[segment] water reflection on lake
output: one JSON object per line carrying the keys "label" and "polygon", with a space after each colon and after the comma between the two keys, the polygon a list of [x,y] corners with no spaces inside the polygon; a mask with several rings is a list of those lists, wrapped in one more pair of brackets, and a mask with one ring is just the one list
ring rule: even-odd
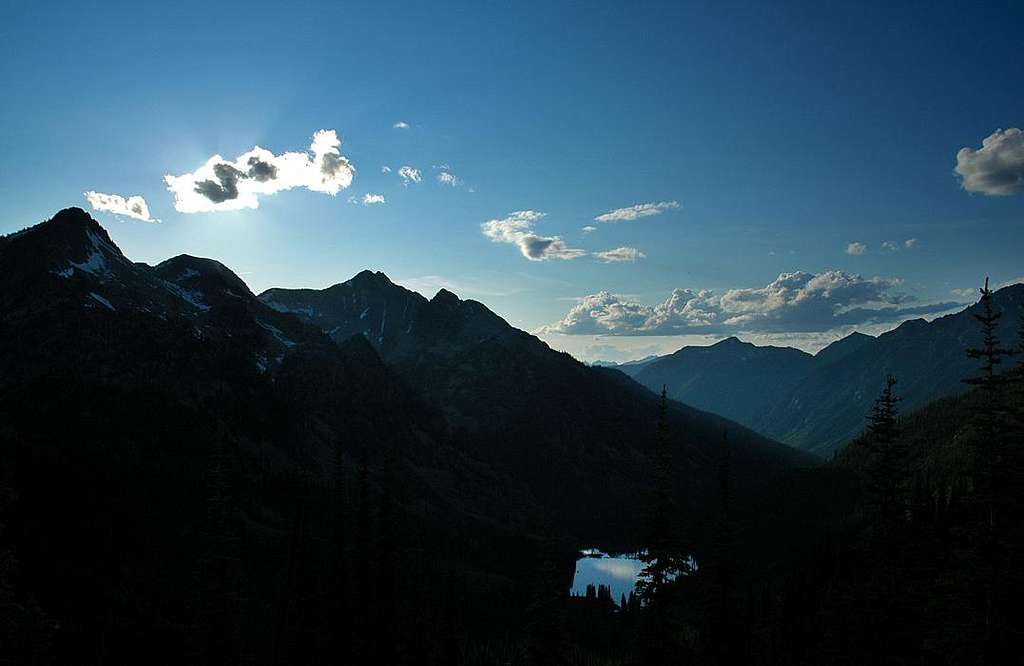
{"label": "water reflection on lake", "polygon": [[596,549],[588,549],[581,552],[581,556],[577,561],[571,591],[572,595],[585,595],[587,586],[593,584],[595,588],[603,584],[610,588],[613,601],[618,604],[622,595],[628,596],[634,590],[636,582],[644,566],[636,554],[616,555],[608,555]]}

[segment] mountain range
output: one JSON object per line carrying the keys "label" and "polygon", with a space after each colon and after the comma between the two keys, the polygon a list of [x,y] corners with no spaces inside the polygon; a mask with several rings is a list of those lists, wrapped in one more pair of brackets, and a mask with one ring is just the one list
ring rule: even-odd
{"label": "mountain range", "polygon": [[[903,411],[912,411],[944,396],[961,393],[968,389],[962,380],[978,373],[978,363],[967,356],[966,350],[981,345],[981,330],[975,318],[980,306],[975,304],[959,312],[929,321],[914,319],[876,337],[854,332],[812,355],[794,348],[756,346],[733,337],[707,347],[687,346],[672,354],[638,364],[615,367],[654,391],[664,386],[672,398],[730,418],[772,438],[822,456],[829,455],[863,432],[866,417],[888,374],[895,375]],[[1014,344],[1024,310],[1024,283],[1001,288],[993,295],[993,307],[1002,314],[998,332],[1005,344]]]}
{"label": "mountain range", "polygon": [[[533,505],[550,515],[562,532],[583,540],[629,540],[639,528],[636,517],[650,474],[648,457],[657,419],[657,396],[616,371],[589,367],[509,324],[481,304],[442,290],[429,299],[392,283],[383,273],[366,271],[323,291],[271,289],[256,297],[239,277],[218,261],[182,255],[153,266],[129,261],[94,219],[73,207],[36,226],[0,239],[0,396],[11,423],[26,423],[20,408],[36,414],[62,409],[59,382],[81,387],[86,402],[99,401],[127,422],[139,418],[106,401],[109,395],[159,393],[167,403],[202,412],[221,430],[268,460],[284,459],[328,477],[339,440],[349,464],[387,448],[416,471],[414,487],[447,510],[505,523],[522,519]],[[677,464],[695,503],[712,494],[720,440],[728,430],[738,475],[753,485],[773,472],[810,458],[721,417],[673,402],[668,419]],[[473,483],[454,484],[453,469]],[[63,417],[69,425],[83,415],[71,411]],[[252,417],[224,424],[225,414]],[[479,489],[484,496],[459,496],[468,488]],[[28,394],[41,401],[25,406]]]}

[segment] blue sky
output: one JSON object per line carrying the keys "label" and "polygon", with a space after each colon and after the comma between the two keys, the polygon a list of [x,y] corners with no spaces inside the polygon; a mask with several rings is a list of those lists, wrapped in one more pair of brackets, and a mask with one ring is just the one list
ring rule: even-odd
{"label": "blue sky", "polygon": [[[271,286],[329,286],[369,267],[430,296],[440,286],[485,303],[509,321],[585,358],[625,358],[736,333],[745,339],[791,343],[811,349],[853,328],[876,333],[909,316],[934,315],[990,274],[998,284],[1024,276],[1023,138],[1008,130],[1024,127],[1024,87],[1020,82],[1021,4],[925,3],[894,9],[881,2],[822,8],[821,4],[541,3],[54,3],[0,0],[0,85],[0,234],[18,230],[72,204],[89,208],[84,191],[143,197],[158,225],[102,211],[94,212],[129,257],[152,264],[182,252],[221,259],[258,292]],[[307,161],[294,182],[323,172],[310,140],[317,130],[334,130],[341,144],[326,150],[355,169],[331,181],[257,196],[258,208],[190,213],[178,211],[164,176],[186,176],[185,198],[205,176],[195,173],[216,154],[230,164],[259,145],[275,157],[297,151]],[[662,204],[657,214],[601,223],[596,216],[642,204]],[[422,181],[403,184],[401,166],[418,168]],[[362,205],[366,194],[383,195],[385,203]],[[437,180],[442,171],[457,178],[454,186]],[[957,175],[958,150],[970,148]]]}

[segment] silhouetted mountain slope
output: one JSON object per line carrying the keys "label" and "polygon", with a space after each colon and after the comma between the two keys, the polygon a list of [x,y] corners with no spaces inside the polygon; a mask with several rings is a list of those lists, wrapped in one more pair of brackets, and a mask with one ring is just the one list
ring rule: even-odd
{"label": "silhouetted mountain slope", "polygon": [[[688,347],[643,365],[638,371],[618,367],[653,391],[665,384],[671,397],[737,421],[781,442],[826,456],[862,432],[865,416],[889,373],[897,376],[905,408],[913,409],[945,395],[963,392],[966,388],[961,380],[975,372],[975,363],[966,357],[966,349],[980,345],[980,328],[972,316],[978,306],[971,306],[963,311],[927,322],[921,319],[908,321],[876,338],[855,332],[825,347],[813,356],[791,348],[759,347],[731,338],[709,347]],[[1024,285],[1013,285],[995,292],[995,308],[1004,313],[999,334],[1007,341],[1015,339],[1020,314],[1024,309]]]}
{"label": "silhouetted mountain slope", "polygon": [[[396,371],[431,403],[441,408],[474,455],[526,482],[544,505],[557,508],[560,523],[589,538],[629,534],[637,528],[636,513],[649,473],[645,454],[653,437],[657,397],[614,370],[585,366],[566,354],[553,351],[537,338],[512,327],[480,303],[441,290],[430,300],[390,282],[383,274],[364,271],[349,281],[321,290],[269,289],[259,297],[274,309],[297,314],[339,340],[361,332]],[[712,487],[717,449],[724,430],[729,430],[736,449],[737,467],[748,486],[801,459],[792,452],[722,418],[673,404],[671,429],[680,460],[692,477],[686,480],[696,501],[705,497]]]}
{"label": "silhouetted mountain slope", "polygon": [[790,390],[806,375],[815,360],[811,355],[793,348],[761,347],[731,337],[711,346],[689,346],[645,365],[633,375],[638,382],[654,390],[664,385],[672,398],[721,415],[745,424],[755,423],[776,394]]}

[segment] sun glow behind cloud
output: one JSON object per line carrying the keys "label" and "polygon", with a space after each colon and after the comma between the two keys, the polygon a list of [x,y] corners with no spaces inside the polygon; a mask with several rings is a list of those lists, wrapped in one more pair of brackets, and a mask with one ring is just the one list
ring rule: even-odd
{"label": "sun glow behind cloud", "polygon": [[334,130],[323,129],[314,133],[308,152],[287,152],[280,155],[258,146],[240,155],[232,162],[216,154],[195,171],[176,176],[167,174],[164,179],[168,190],[174,194],[176,210],[183,213],[215,212],[259,207],[259,197],[297,188],[303,188],[333,196],[351,185],[356,170],[340,150],[341,141]]}

